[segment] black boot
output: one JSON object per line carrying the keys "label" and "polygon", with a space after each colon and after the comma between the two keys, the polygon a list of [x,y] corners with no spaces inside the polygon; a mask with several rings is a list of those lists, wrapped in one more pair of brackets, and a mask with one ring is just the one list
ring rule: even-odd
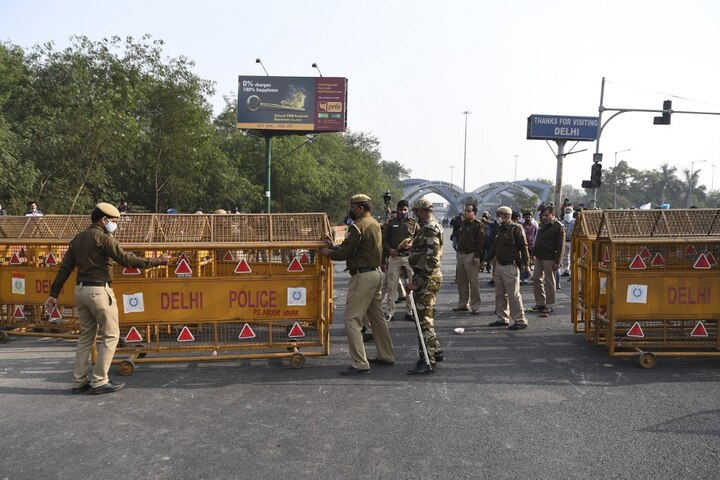
{"label": "black boot", "polygon": [[426,364],[424,360],[418,360],[414,368],[405,370],[408,375],[420,375],[429,374],[434,372],[433,368]]}

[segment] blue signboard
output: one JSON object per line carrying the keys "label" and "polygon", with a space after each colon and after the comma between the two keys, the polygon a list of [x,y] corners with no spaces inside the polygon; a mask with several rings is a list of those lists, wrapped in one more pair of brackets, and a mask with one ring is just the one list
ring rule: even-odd
{"label": "blue signboard", "polygon": [[527,139],[565,140],[586,141],[593,141],[597,139],[598,123],[598,117],[561,116],[557,115],[541,115],[535,114],[528,117],[527,130]]}

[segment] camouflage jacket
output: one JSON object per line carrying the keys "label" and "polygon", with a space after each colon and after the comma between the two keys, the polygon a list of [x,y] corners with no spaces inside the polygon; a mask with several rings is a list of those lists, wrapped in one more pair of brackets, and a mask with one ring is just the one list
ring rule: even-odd
{"label": "camouflage jacket", "polygon": [[413,238],[411,251],[409,257],[409,263],[414,272],[413,283],[420,285],[424,284],[427,279],[431,278],[438,281],[442,278],[440,267],[442,256],[443,234],[443,229],[433,215],[426,225],[421,225]]}

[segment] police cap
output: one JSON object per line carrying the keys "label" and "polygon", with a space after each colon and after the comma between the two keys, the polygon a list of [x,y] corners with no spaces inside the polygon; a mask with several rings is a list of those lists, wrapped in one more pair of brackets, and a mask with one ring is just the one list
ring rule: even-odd
{"label": "police cap", "polygon": [[481,215],[482,218],[490,218],[490,213],[487,211],[483,211]]}
{"label": "police cap", "polygon": [[432,211],[433,209],[433,203],[426,199],[418,199],[413,206],[413,209],[417,209],[428,210]]}
{"label": "police cap", "polygon": [[506,206],[500,206],[496,211],[496,213],[503,214],[512,214],[512,209]]}
{"label": "police cap", "polygon": [[371,201],[370,197],[364,194],[357,194],[353,196],[352,196],[350,200],[350,203],[367,203]]}
{"label": "police cap", "polygon": [[97,204],[96,207],[103,215],[109,218],[119,218],[120,214],[119,210],[111,204],[102,202]]}

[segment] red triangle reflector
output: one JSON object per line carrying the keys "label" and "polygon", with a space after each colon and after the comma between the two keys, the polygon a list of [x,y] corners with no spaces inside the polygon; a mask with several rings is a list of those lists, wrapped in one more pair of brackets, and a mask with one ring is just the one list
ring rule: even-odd
{"label": "red triangle reflector", "polygon": [[586,245],[584,244],[583,243],[583,248],[581,258],[585,258],[588,252],[588,249]]}
{"label": "red triangle reflector", "polygon": [[642,269],[646,269],[647,268],[645,263],[643,259],[640,254],[637,254],[629,266],[629,269],[636,270]]}
{"label": "red triangle reflector", "polygon": [[57,265],[58,262],[56,257],[51,251],[47,256],[45,262],[46,265]]}
{"label": "red triangle reflector", "polygon": [[292,327],[288,335],[289,338],[304,337],[305,333],[297,322],[295,322]]}
{"label": "red triangle reflector", "polygon": [[13,318],[16,319],[21,319],[25,318],[24,311],[23,312],[24,306],[16,306],[16,307],[13,314]]}
{"label": "red triangle reflector", "polygon": [[256,336],[255,332],[254,332],[247,322],[243,327],[240,333],[238,338],[240,339],[244,339],[255,338]]}
{"label": "red triangle reflector", "polygon": [[22,263],[17,253],[13,252],[9,262],[10,265],[19,265]]}
{"label": "red triangle reflector", "polygon": [[644,337],[644,333],[639,323],[635,322],[626,335],[628,337],[642,338]]}
{"label": "red triangle reflector", "polygon": [[652,256],[652,255],[648,249],[646,248],[648,247],[643,247],[642,252],[641,250],[640,256],[645,259],[646,258],[651,258]]}
{"label": "red triangle reflector", "polygon": [[125,342],[140,342],[142,341],[142,337],[138,330],[133,325],[129,331],[125,338]]}
{"label": "red triangle reflector", "polygon": [[707,337],[709,336],[706,328],[702,322],[698,320],[698,322],[694,328],[690,335],[693,337]]}
{"label": "red triangle reflector", "polygon": [[287,270],[289,272],[302,272],[305,270],[297,257],[292,260]]}
{"label": "red triangle reflector", "polygon": [[245,259],[241,259],[239,263],[237,265],[234,271],[234,273],[251,273],[252,271],[249,265]]}
{"label": "red triangle reflector", "polygon": [[185,258],[182,258],[179,262],[175,272],[176,275],[190,275],[192,274],[192,270],[188,262]]}
{"label": "red triangle reflector", "polygon": [[694,247],[693,245],[688,245],[688,247],[686,249],[686,256],[691,256],[696,254],[697,252]]}
{"label": "red triangle reflector", "polygon": [[665,261],[663,256],[662,256],[660,252],[657,252],[653,258],[651,262],[651,266],[655,267],[656,266],[663,266],[665,265]]}
{"label": "red triangle reflector", "polygon": [[310,259],[308,255],[305,253],[304,252],[302,256],[300,259],[300,263],[304,264],[308,264],[310,263]]}
{"label": "red triangle reflector", "polygon": [[715,266],[717,265],[717,261],[712,253],[713,252],[709,252],[707,253],[706,254],[707,258],[710,265]]}
{"label": "red triangle reflector", "polygon": [[604,251],[602,263],[609,263],[610,261],[610,257],[609,248],[610,247],[606,246]]}
{"label": "red triangle reflector", "polygon": [[182,330],[177,339],[178,342],[191,342],[195,340],[195,338],[188,328],[187,326],[184,326]]}
{"label": "red triangle reflector", "polygon": [[698,269],[710,269],[711,267],[710,263],[706,255],[705,254],[701,254],[698,258],[693,266],[693,268]]}
{"label": "red triangle reflector", "polygon": [[141,272],[140,268],[134,267],[127,267],[123,269],[123,275],[139,275]]}
{"label": "red triangle reflector", "polygon": [[59,311],[57,307],[55,307],[51,313],[50,315],[50,319],[53,320],[58,320],[63,318]]}
{"label": "red triangle reflector", "polygon": [[223,257],[223,260],[226,261],[233,261],[234,259],[232,253],[228,250]]}

